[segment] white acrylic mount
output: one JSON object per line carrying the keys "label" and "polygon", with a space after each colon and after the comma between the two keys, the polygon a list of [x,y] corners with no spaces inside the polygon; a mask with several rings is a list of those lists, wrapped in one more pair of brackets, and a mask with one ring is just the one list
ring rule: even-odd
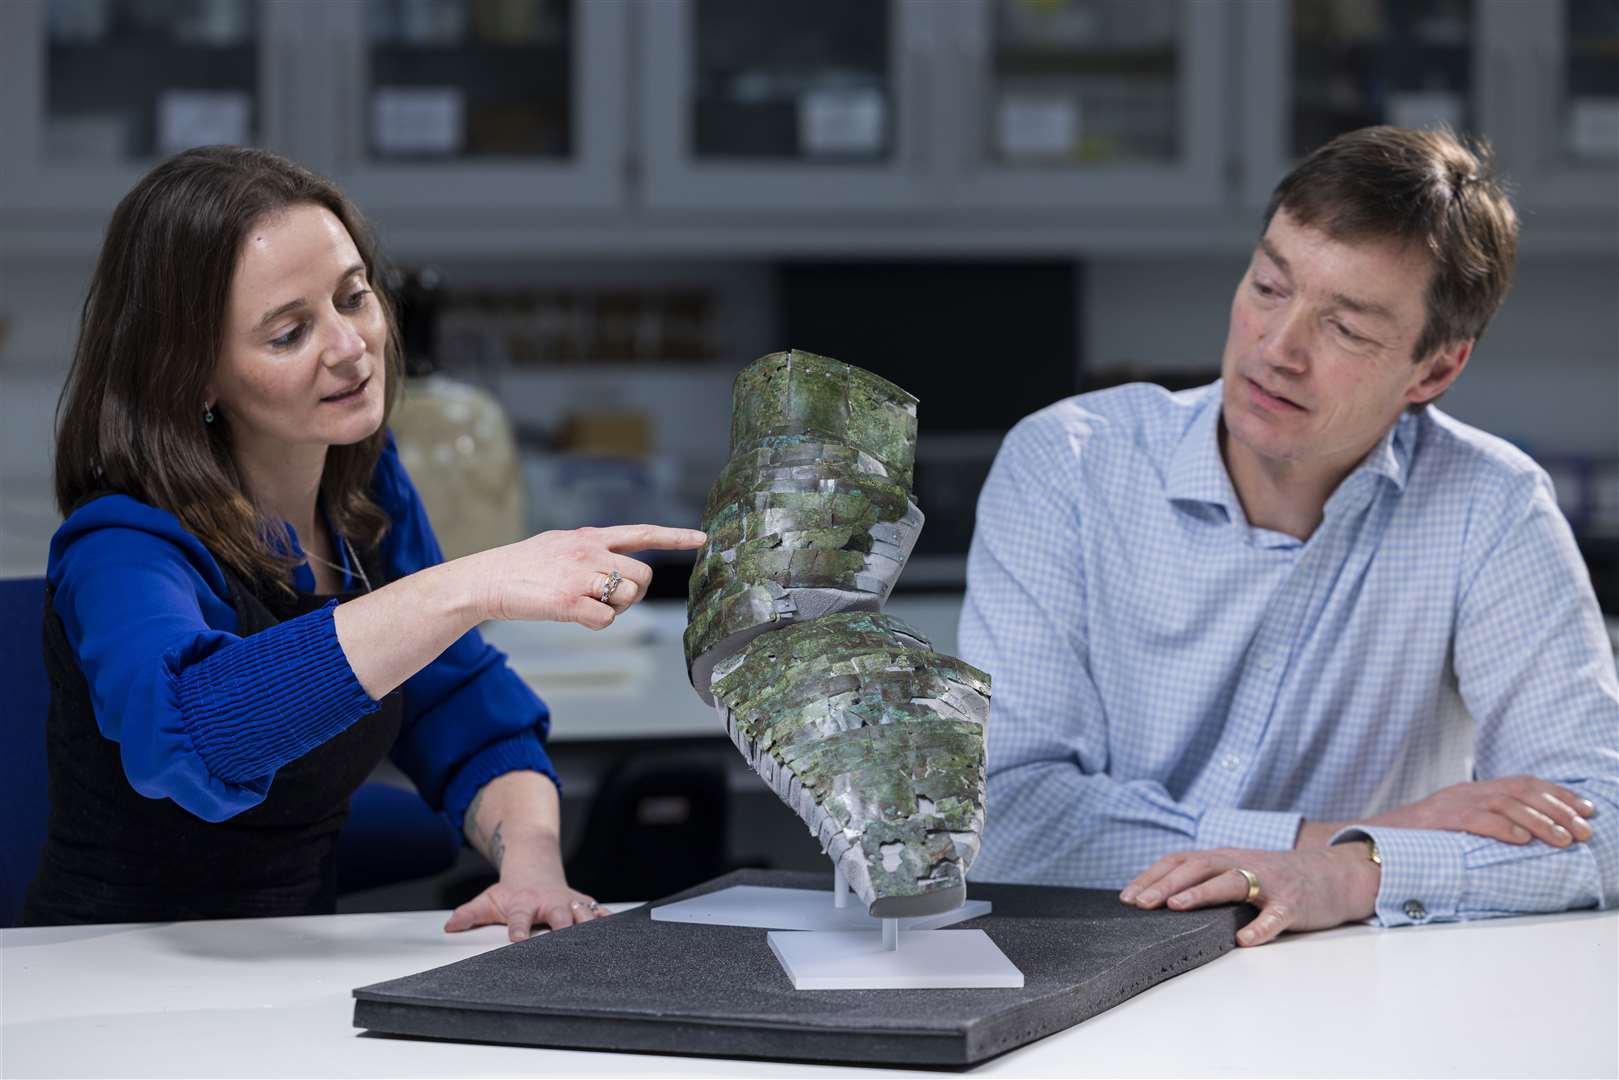
{"label": "white acrylic mount", "polygon": [[842,873],[836,870],[831,904],[823,891],[740,885],[652,909],[652,920],[772,928],[766,939],[795,989],[1022,988],[1024,976],[982,930],[948,930],[936,929],[990,913],[989,901],[969,900],[960,908],[930,916],[900,919],[871,917],[861,906],[848,904],[849,891]]}
{"label": "white acrylic mount", "polygon": [[[1024,984],[1024,975],[981,929],[902,931],[885,926],[884,931],[770,931],[766,940],[796,990],[967,988],[1021,988]],[[882,920],[887,925],[898,920]]]}
{"label": "white acrylic mount", "polygon": [[[831,901],[825,891],[749,885],[735,886],[652,909],[651,918],[656,921],[691,922],[797,931],[876,931],[884,920],[869,915],[860,904],[848,904],[850,894],[841,871],[836,871]],[[947,912],[897,920],[900,930],[912,931],[935,929],[989,914],[993,907],[989,901],[969,900],[962,906]]]}

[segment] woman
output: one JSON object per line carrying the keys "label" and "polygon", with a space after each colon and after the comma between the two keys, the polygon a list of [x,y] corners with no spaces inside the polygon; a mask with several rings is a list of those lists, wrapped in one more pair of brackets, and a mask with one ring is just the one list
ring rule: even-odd
{"label": "woman", "polygon": [[595,901],[567,887],[560,858],[557,778],[543,747],[547,710],[473,628],[484,619],[555,619],[601,629],[644,594],[652,572],[623,551],[696,548],[703,533],[646,526],[546,534],[446,563],[385,426],[402,372],[396,330],[385,298],[371,289],[379,270],[375,248],[357,212],[329,182],[267,151],[213,147],[183,153],[146,176],[115,210],[84,309],[78,346],[59,412],[55,487],[64,522],[52,540],[47,573],[46,660],[54,688],[48,734],[52,810],[48,837],[23,923],[144,921],[332,912],[335,902],[335,844],[352,793],[386,753],[499,870],[499,882],[451,915],[447,931],[500,922],[517,941],[541,921],[556,929],[597,915]]}

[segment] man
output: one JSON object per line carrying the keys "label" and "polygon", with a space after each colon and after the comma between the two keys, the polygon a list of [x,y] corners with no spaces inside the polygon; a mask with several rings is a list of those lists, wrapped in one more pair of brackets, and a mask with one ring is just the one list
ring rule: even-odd
{"label": "man", "polygon": [[1391,925],[1615,904],[1619,896],[1619,784],[1619,680],[1587,574],[1544,472],[1522,453],[1430,406],[1456,380],[1511,282],[1517,218],[1480,157],[1447,134],[1377,127],[1346,134],[1315,152],[1277,186],[1260,240],[1233,300],[1220,383],[1178,395],[1140,384],[1074,397],[1026,418],[1008,436],[981,495],[960,635],[963,658],[993,674],[987,826],[974,878],[1117,888],[1126,904],[1182,909],[1247,900],[1262,909],[1238,943],[1369,918]]}

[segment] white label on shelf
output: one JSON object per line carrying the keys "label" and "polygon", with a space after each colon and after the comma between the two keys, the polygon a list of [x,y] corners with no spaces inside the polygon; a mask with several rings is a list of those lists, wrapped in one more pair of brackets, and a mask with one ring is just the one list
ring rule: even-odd
{"label": "white label on shelf", "polygon": [[1079,102],[1069,97],[1020,94],[1004,94],[1000,99],[997,112],[997,141],[1000,154],[1004,159],[1071,157],[1079,140]]}
{"label": "white label on shelf", "polygon": [[379,153],[412,154],[455,154],[461,150],[463,138],[463,94],[455,87],[378,87],[373,94],[373,145]]}
{"label": "white label on shelf", "polygon": [[799,105],[799,145],[804,154],[868,154],[878,152],[882,147],[885,113],[885,101],[881,91],[875,88],[854,89],[814,89],[802,94]]}
{"label": "white label on shelf", "polygon": [[1388,95],[1387,104],[1388,123],[1397,127],[1412,128],[1436,128],[1444,124],[1457,131],[1462,127],[1464,103],[1461,95],[1447,91],[1415,91],[1411,92],[1393,92]]}
{"label": "white label on shelf", "polygon": [[1568,139],[1570,151],[1578,158],[1612,161],[1619,158],[1619,98],[1591,96],[1571,98],[1570,102]]}
{"label": "white label on shelf", "polygon": [[158,149],[165,157],[196,146],[224,144],[239,145],[249,142],[250,99],[248,93],[235,91],[164,90],[158,97]]}

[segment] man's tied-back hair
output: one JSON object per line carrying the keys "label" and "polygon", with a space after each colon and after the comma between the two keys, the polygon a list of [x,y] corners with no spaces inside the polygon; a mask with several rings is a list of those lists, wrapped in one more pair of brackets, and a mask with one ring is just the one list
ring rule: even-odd
{"label": "man's tied-back hair", "polygon": [[1277,185],[1266,210],[1261,233],[1283,207],[1296,223],[1321,231],[1343,244],[1383,238],[1422,246],[1432,257],[1434,270],[1425,298],[1426,320],[1412,358],[1421,361],[1442,345],[1479,338],[1509,290],[1516,257],[1518,221],[1504,188],[1493,175],[1493,161],[1487,142],[1465,143],[1448,130],[1416,130],[1376,125],[1343,134],[1312,152]]}

